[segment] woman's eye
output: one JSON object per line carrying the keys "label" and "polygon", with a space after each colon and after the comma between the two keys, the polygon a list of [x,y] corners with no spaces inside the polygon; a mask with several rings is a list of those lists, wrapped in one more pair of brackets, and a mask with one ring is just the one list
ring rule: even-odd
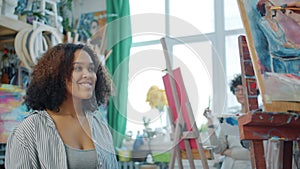
{"label": "woman's eye", "polygon": [[74,71],[81,71],[83,69],[79,66],[75,66],[74,69]]}
{"label": "woman's eye", "polygon": [[90,72],[94,72],[95,70],[95,68],[93,67],[89,67],[88,71]]}

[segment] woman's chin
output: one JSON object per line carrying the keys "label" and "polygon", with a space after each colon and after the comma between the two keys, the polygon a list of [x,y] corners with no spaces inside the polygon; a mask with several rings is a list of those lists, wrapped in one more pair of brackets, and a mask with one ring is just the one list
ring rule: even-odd
{"label": "woman's chin", "polygon": [[82,99],[86,100],[92,98],[93,95],[91,94],[87,95],[86,95],[81,98]]}
{"label": "woman's chin", "polygon": [[86,94],[82,94],[75,96],[73,94],[73,99],[77,98],[76,99],[86,100],[92,98],[93,94],[92,93],[88,93]]}
{"label": "woman's chin", "polygon": [[238,102],[243,105],[245,104],[245,98],[242,98],[238,99]]}

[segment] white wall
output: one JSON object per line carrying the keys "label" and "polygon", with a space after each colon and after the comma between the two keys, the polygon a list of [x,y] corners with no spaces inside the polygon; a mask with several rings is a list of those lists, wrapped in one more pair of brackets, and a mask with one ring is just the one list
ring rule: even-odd
{"label": "white wall", "polygon": [[74,0],[73,3],[73,8],[74,20],[79,19],[80,15],[83,13],[95,12],[100,11],[106,10],[106,0]]}

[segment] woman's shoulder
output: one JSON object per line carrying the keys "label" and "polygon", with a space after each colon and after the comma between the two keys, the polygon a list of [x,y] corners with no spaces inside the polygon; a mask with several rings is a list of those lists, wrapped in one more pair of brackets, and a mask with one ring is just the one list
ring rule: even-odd
{"label": "woman's shoulder", "polygon": [[111,134],[109,129],[107,121],[99,111],[94,111],[92,114],[95,119],[94,124],[93,122],[93,126],[97,131],[101,132],[102,135],[107,135],[105,134],[109,135]]}
{"label": "woman's shoulder", "polygon": [[33,111],[29,113],[28,116],[26,116],[22,122],[20,123],[24,125],[25,125],[25,126],[29,124],[32,125],[38,122],[39,122],[44,119],[47,119],[47,112],[43,111]]}
{"label": "woman's shoulder", "polygon": [[91,111],[87,112],[88,116],[93,116],[96,120],[97,118],[98,122],[102,125],[103,123],[103,125],[107,125],[107,118],[105,114],[99,110],[94,110],[96,111],[90,112]]}
{"label": "woman's shoulder", "polygon": [[29,136],[34,134],[37,126],[43,124],[43,120],[45,122],[47,117],[45,115],[43,111],[33,111],[20,122],[18,126],[17,125],[13,131],[14,134],[17,135],[24,137]]}

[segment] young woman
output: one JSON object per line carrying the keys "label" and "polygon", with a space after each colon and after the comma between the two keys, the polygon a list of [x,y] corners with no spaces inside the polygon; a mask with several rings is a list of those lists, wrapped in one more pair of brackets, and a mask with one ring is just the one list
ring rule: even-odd
{"label": "young woman", "polygon": [[25,102],[32,113],[26,118],[22,122],[13,132],[8,140],[5,159],[5,169],[29,168],[34,169],[75,169],[79,168],[98,169],[117,169],[118,167],[112,139],[109,129],[101,119],[101,115],[97,110],[98,106],[103,103],[109,95],[111,90],[111,82],[105,68],[100,63],[95,53],[89,47],[79,44],[59,44],[46,52],[35,67],[31,75],[31,80],[25,96]]}

